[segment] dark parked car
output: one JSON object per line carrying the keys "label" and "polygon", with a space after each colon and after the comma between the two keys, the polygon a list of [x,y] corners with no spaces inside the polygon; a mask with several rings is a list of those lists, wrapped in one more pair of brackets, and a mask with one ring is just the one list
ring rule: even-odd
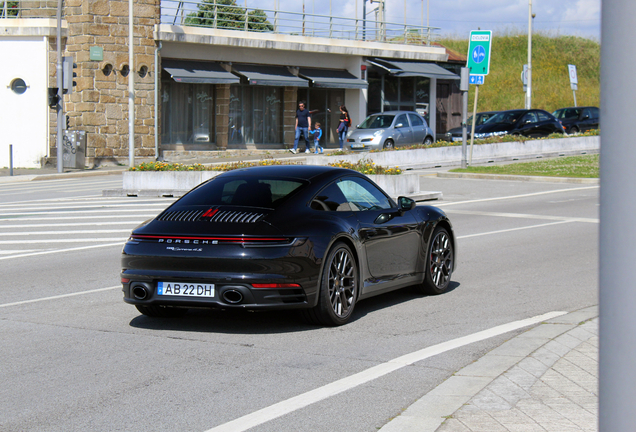
{"label": "dark parked car", "polygon": [[429,128],[425,119],[414,111],[386,111],[386,112],[370,115],[354,130],[350,130],[347,134],[347,144],[353,150],[371,150],[392,149],[396,147],[418,144],[430,145],[434,142],[433,131]]}
{"label": "dark parked car", "polygon": [[499,112],[485,123],[475,128],[475,139],[481,139],[496,136],[509,134],[514,135],[521,135],[529,137],[544,137],[554,133],[564,133],[563,128],[558,120],[551,114],[543,110],[535,109],[528,110],[522,109]]}
{"label": "dark parked car", "polygon": [[234,170],[218,176],[198,186],[155,217],[135,229],[123,249],[121,278],[125,302],[135,305],[142,314],[150,316],[171,316],[184,314],[188,308],[301,309],[306,319],[314,324],[341,325],[350,320],[355,305],[359,300],[414,284],[422,293],[439,294],[447,291],[456,260],[455,237],[449,220],[442,210],[429,206],[419,206],[406,196],[398,198],[397,203],[364,175],[348,169],[316,166],[269,166]]}
{"label": "dark parked car", "polygon": [[[453,142],[462,140],[462,126],[454,128],[447,131],[444,137],[445,140]],[[481,112],[476,114],[477,122],[476,120],[475,127],[476,127],[484,123],[494,116],[499,111],[490,111],[486,112]],[[472,121],[473,117],[472,116],[467,119],[467,138],[470,139],[471,130],[472,126]]]}
{"label": "dark parked car", "polygon": [[599,108],[595,107],[571,107],[567,108],[562,108],[553,112],[553,114],[561,123],[566,133],[570,134],[573,133],[584,132],[590,130],[599,128],[600,118]]}

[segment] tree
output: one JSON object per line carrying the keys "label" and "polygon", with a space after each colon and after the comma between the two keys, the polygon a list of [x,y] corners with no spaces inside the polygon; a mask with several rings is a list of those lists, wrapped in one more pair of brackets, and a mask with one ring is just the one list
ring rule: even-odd
{"label": "tree", "polygon": [[245,8],[240,7],[236,4],[236,0],[203,0],[198,6],[198,12],[189,13],[185,21],[185,25],[210,27],[245,30],[246,13],[248,30],[265,32],[274,30],[273,25],[268,21],[266,13],[262,10],[257,9],[248,13]]}

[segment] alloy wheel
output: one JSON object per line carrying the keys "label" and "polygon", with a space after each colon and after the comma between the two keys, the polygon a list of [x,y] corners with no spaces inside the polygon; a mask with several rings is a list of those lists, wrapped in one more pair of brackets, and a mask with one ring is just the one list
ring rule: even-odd
{"label": "alloy wheel", "polygon": [[448,234],[444,231],[440,231],[434,238],[431,246],[430,259],[430,274],[432,282],[439,288],[444,287],[448,282],[453,269],[453,260],[452,245]]}
{"label": "alloy wheel", "polygon": [[328,289],[331,306],[336,316],[343,318],[348,316],[356,300],[356,271],[354,259],[345,248],[339,250],[334,254],[330,265],[328,281]]}

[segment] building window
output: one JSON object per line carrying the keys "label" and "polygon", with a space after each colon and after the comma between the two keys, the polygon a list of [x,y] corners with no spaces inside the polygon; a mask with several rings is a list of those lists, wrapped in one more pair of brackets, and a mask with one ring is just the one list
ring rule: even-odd
{"label": "building window", "polygon": [[208,84],[181,84],[175,83],[171,80],[164,80],[162,84],[162,144],[210,144],[215,142],[215,86]]}
{"label": "building window", "polygon": [[368,114],[393,110],[415,110],[429,122],[430,108],[430,78],[422,77],[399,77],[388,75],[381,75],[376,71],[371,68],[368,72]]}
{"label": "building window", "polygon": [[228,144],[279,144],[283,142],[283,90],[279,87],[232,85],[230,89]]}

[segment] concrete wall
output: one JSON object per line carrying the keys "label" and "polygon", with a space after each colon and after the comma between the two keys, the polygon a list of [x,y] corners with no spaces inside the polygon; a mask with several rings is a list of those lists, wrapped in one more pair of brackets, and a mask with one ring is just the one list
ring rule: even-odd
{"label": "concrete wall", "polygon": [[[598,153],[600,149],[600,136],[591,136],[589,137],[576,137],[556,139],[540,139],[521,142],[509,142],[494,144],[473,145],[473,164],[478,164],[498,161],[567,155],[573,155],[591,153]],[[386,167],[419,168],[460,165],[462,157],[462,146],[450,146],[446,147],[376,152],[361,152],[347,155],[335,156],[315,156],[307,159],[307,164],[324,165],[340,160],[355,163],[363,159],[375,162],[378,165]],[[470,146],[468,146],[466,159],[470,159]]]}

